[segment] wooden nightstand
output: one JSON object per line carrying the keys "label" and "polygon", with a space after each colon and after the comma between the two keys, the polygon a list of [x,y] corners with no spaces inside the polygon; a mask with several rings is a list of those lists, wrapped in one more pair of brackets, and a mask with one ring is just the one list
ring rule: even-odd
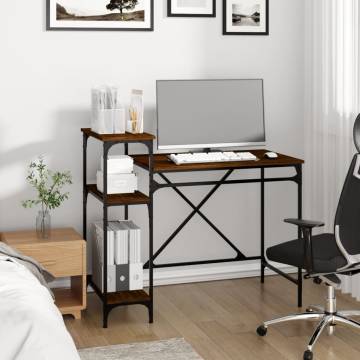
{"label": "wooden nightstand", "polygon": [[6,232],[1,234],[1,240],[25,255],[32,257],[40,263],[51,273],[57,278],[70,277],[71,281],[71,288],[58,288],[52,289],[55,295],[55,302],[62,314],[71,314],[77,319],[81,319],[81,310],[86,309],[86,243],[76,231],[70,228],[51,230],[51,236],[47,239],[38,239],[35,231],[28,231]]}

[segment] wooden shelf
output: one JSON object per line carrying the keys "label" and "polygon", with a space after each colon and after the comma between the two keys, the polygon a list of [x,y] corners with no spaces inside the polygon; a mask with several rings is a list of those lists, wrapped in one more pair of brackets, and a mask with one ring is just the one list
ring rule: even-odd
{"label": "wooden shelf", "polygon": [[148,133],[136,134],[127,133],[123,134],[99,134],[95,132],[94,132],[89,128],[82,128],[81,131],[89,137],[92,137],[97,139],[103,142],[120,142],[118,143],[125,142],[137,142],[152,141],[156,138],[155,137],[154,135]]}
{"label": "wooden shelf", "polygon": [[133,291],[127,291],[112,293],[108,293],[107,296],[107,300],[108,304],[113,305],[129,304],[140,303],[145,303],[150,301],[151,300],[149,295],[143,290],[135,290]]}
{"label": "wooden shelf", "polygon": [[65,314],[79,312],[84,309],[83,298],[79,297],[79,293],[70,288],[56,288],[52,290],[55,297],[55,303],[62,313]]}
{"label": "wooden shelf", "polygon": [[[136,304],[145,304],[151,301],[150,295],[144,290],[134,290],[132,291],[126,291],[107,293],[106,297],[108,305],[116,306]],[[91,279],[90,281],[90,285],[98,296],[104,300],[105,295],[97,286]]]}
{"label": "wooden shelf", "polygon": [[[125,205],[132,205],[147,204],[150,202],[150,198],[146,195],[138,191],[134,193],[130,193],[118,194],[107,195],[106,205],[112,206]],[[97,188],[95,184],[88,184],[87,187],[87,191],[100,201],[103,202],[103,194]]]}

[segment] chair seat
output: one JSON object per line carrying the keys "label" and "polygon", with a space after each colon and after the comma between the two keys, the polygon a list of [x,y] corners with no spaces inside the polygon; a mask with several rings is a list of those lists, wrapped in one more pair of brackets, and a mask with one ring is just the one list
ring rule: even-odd
{"label": "chair seat", "polygon": [[[329,233],[323,233],[325,234],[316,235],[312,237],[314,264],[314,273],[329,273],[334,272],[348,263],[338,248],[334,235]],[[274,246],[268,248],[266,253],[269,260],[294,266],[300,268],[306,269],[304,257],[304,239],[297,239]]]}

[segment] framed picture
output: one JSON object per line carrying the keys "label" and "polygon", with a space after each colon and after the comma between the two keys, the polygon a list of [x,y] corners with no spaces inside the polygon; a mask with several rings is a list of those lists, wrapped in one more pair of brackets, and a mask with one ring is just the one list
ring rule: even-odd
{"label": "framed picture", "polygon": [[216,17],[216,0],[168,0],[168,16],[171,17]]}
{"label": "framed picture", "polygon": [[154,15],[154,0],[72,0],[47,0],[47,30],[107,30],[112,31],[116,30],[131,31],[153,31]]}
{"label": "framed picture", "polygon": [[223,35],[269,35],[269,0],[223,0]]}

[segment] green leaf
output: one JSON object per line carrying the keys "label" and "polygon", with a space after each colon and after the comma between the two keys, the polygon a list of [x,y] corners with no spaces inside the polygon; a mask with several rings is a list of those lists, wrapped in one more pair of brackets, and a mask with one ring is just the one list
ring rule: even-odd
{"label": "green leaf", "polygon": [[30,208],[40,204],[45,208],[54,209],[60,206],[63,202],[69,198],[69,192],[62,193],[62,188],[72,184],[72,177],[70,171],[66,171],[62,172],[49,170],[44,161],[43,157],[39,157],[37,161],[31,162],[29,165],[28,174],[26,178],[27,182],[37,191],[37,198],[32,200],[27,200],[20,202],[24,208]]}

